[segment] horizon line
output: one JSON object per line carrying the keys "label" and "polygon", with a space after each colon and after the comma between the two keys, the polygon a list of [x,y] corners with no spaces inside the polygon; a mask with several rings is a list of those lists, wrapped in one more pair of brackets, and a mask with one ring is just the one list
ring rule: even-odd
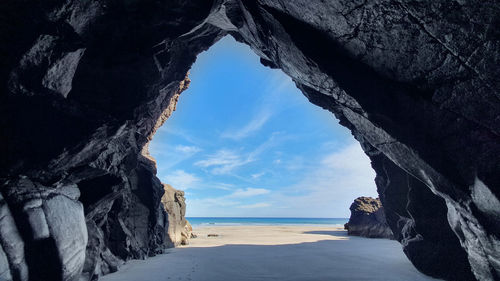
{"label": "horizon line", "polygon": [[202,216],[204,217],[198,216],[186,216],[186,218],[286,218],[305,219],[349,219],[349,217],[247,217],[239,216],[229,217],[223,216]]}

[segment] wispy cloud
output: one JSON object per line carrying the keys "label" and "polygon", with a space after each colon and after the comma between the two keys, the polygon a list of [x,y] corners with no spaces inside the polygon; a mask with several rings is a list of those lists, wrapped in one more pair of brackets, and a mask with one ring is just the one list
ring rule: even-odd
{"label": "wispy cloud", "polygon": [[227,195],[216,197],[207,198],[191,199],[188,198],[188,211],[193,209],[198,210],[217,210],[217,208],[224,208],[228,207],[248,209],[249,208],[261,208],[271,206],[271,204],[267,203],[262,203],[242,204],[240,200],[250,200],[258,196],[267,195],[271,193],[271,191],[267,189],[259,188],[246,188],[242,189],[238,189]]}
{"label": "wispy cloud", "polygon": [[[240,205],[240,202],[234,200],[230,200],[220,197],[209,197],[207,198],[192,199],[188,198],[187,201],[188,207],[187,211],[192,213],[192,210],[214,210],[215,207],[223,207],[223,208],[231,206],[235,206]],[[200,212],[200,214],[194,214],[199,215],[203,215],[203,212]]]}
{"label": "wispy cloud", "polygon": [[[307,165],[303,156],[299,155],[295,155],[297,156],[293,156],[289,162],[288,160],[286,164],[285,162],[285,168],[292,171],[303,170],[307,167]],[[281,159],[276,165],[277,164],[282,163]]]}
{"label": "wispy cloud", "polygon": [[224,149],[222,149],[211,155],[206,159],[195,162],[195,166],[207,167],[224,165],[228,165],[232,164],[240,159],[240,156],[235,152],[230,150]]}
{"label": "wispy cloud", "polygon": [[175,148],[176,151],[186,154],[188,154],[192,155],[202,150],[200,148],[196,146],[178,145]]}
{"label": "wispy cloud", "polygon": [[207,159],[198,161],[193,164],[196,166],[203,167],[207,168],[212,167],[214,168],[210,171],[214,174],[226,174],[230,172],[236,168],[244,165],[254,160],[248,157],[244,160],[240,154],[233,150],[222,149],[216,152],[215,154],[209,155]]}
{"label": "wispy cloud", "polygon": [[[240,140],[246,138],[259,131],[270,120],[273,115],[277,114],[284,109],[283,102],[284,95],[288,94],[295,86],[291,78],[279,72],[273,72],[269,79],[268,84],[261,98],[257,107],[256,105],[257,110],[252,119],[248,121],[245,125],[240,125],[238,129],[228,129],[221,134],[221,137],[236,140]],[[288,98],[286,106],[293,106],[293,102]]]}
{"label": "wispy cloud", "polygon": [[222,133],[221,137],[235,140],[239,140],[247,137],[261,129],[270,118],[271,116],[271,112],[262,110],[251,120],[244,126],[240,129],[234,130],[227,130]]}
{"label": "wispy cloud", "polygon": [[163,134],[167,134],[179,137],[191,143],[198,143],[198,140],[194,138],[192,134],[185,130],[186,129],[175,128],[171,125],[168,123],[166,123],[158,129],[157,133]]}
{"label": "wispy cloud", "polygon": [[[362,150],[359,144],[353,140],[351,143],[333,152],[326,153],[318,158],[303,159],[301,174],[302,178],[294,184],[277,189],[257,188],[239,188],[224,196],[213,198],[206,198],[190,201],[188,210],[193,215],[213,214],[218,215],[249,215],[248,210],[251,210],[253,216],[273,216],[348,217],[350,205],[354,199],[360,196],[377,196],[374,180],[375,173],[371,167],[369,160]],[[283,160],[283,166],[288,165],[288,160]],[[296,158],[292,158],[292,162],[298,161]]]}
{"label": "wispy cloud", "polygon": [[246,153],[228,149],[221,149],[213,154],[207,156],[206,159],[200,160],[194,163],[195,166],[206,168],[211,168],[211,173],[215,175],[221,175],[230,173],[237,168],[257,160],[258,156],[278,143],[286,138],[286,136],[282,136],[279,132],[274,132],[269,139],[261,143],[253,150]]}
{"label": "wispy cloud", "polygon": [[202,150],[202,149],[197,146],[191,145],[178,145],[172,148],[168,146],[164,143],[158,142],[151,142],[149,146],[149,151],[152,156],[157,160],[158,164],[158,169],[159,177],[163,173],[169,170],[174,167],[178,164],[185,160],[190,158]]}
{"label": "wispy cloud", "polygon": [[252,179],[257,179],[261,177],[265,174],[267,173],[265,172],[259,172],[261,173],[256,173],[251,175]]}
{"label": "wispy cloud", "polygon": [[[282,104],[282,98],[286,95],[290,94],[291,92],[296,91],[296,87],[293,81],[289,76],[285,75],[280,71],[272,71],[267,77],[267,81],[265,81],[266,87],[263,89],[262,94],[259,99],[261,100],[263,105],[272,104]],[[296,94],[295,92],[292,94]]]}
{"label": "wispy cloud", "polygon": [[200,182],[200,179],[193,174],[185,172],[184,170],[176,170],[166,175],[162,180],[162,181],[171,185],[176,189],[185,190],[192,188],[196,184]]}
{"label": "wispy cloud", "polygon": [[232,184],[222,183],[207,183],[207,189],[211,188],[223,190],[229,191],[234,189],[234,186]]}
{"label": "wispy cloud", "polygon": [[258,208],[262,208],[269,207],[272,205],[268,203],[260,202],[262,203],[257,203],[245,205],[238,206],[238,208],[251,209]]}
{"label": "wispy cloud", "polygon": [[[308,169],[304,174],[304,178],[296,184],[284,188],[279,192],[273,192],[273,199],[276,205],[285,206],[291,210],[295,210],[297,214],[290,213],[290,210],[285,213],[276,213],[277,216],[284,215],[293,215],[312,216],[324,213],[324,216],[338,216],[347,217],[349,214],[349,207],[353,200],[360,196],[377,196],[375,182],[374,184],[375,172],[371,167],[368,157],[366,156],[357,142],[353,141],[352,143],[335,152],[330,153],[319,159],[318,164],[313,166],[309,165],[304,166]],[[307,202],[307,206],[303,204]]]}
{"label": "wispy cloud", "polygon": [[236,215],[248,215],[250,209],[253,216],[301,216],[348,217],[350,205],[354,199],[360,196],[377,196],[374,180],[375,174],[368,159],[357,142],[353,140],[350,144],[311,158],[299,158],[282,159],[282,169],[290,171],[287,166],[300,164],[302,170],[293,170],[301,175],[296,183],[278,188],[258,188],[254,187],[242,188],[230,187],[232,191],[226,195],[213,198],[202,198],[188,201],[190,215],[202,215],[206,214],[227,216]]}
{"label": "wispy cloud", "polygon": [[231,194],[225,197],[228,198],[243,198],[252,197],[260,195],[262,195],[270,193],[270,190],[261,188],[247,188],[243,189],[238,189],[236,190]]}

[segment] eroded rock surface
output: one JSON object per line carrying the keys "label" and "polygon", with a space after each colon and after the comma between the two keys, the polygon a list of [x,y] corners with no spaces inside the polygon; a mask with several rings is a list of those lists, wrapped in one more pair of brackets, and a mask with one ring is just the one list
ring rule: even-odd
{"label": "eroded rock surface", "polygon": [[371,238],[384,238],[393,239],[393,235],[392,231],[387,223],[383,206],[378,198],[364,197],[358,197],[350,206],[351,215],[349,220],[345,227],[348,231],[349,235],[361,236]]}
{"label": "eroded rock surface", "polygon": [[[410,260],[424,273],[451,280],[467,279],[494,280],[500,277],[500,136],[500,37],[499,33],[500,3],[491,0],[449,1],[364,0],[360,1],[197,0],[193,1],[79,1],[75,0],[31,1],[4,0],[0,5],[0,181],[1,190],[0,275],[17,280],[34,280],[47,276],[52,280],[89,280],[116,269],[124,260],[154,255],[170,244],[166,238],[168,218],[161,205],[163,186],[155,176],[155,164],[147,154],[147,144],[156,130],[174,110],[178,96],[189,84],[186,73],[198,54],[227,34],[252,47],[264,65],[281,69],[290,76],[311,102],[331,111],[362,145],[377,173],[377,185],[388,223]],[[48,255],[43,260],[40,251]]]}
{"label": "eroded rock surface", "polygon": [[186,211],[186,205],[183,191],[174,189],[173,187],[167,184],[163,184],[165,192],[161,200],[161,202],[165,209],[168,215],[168,226],[167,231],[169,242],[169,246],[187,245],[191,236],[192,228],[188,221],[187,221],[185,217]]}

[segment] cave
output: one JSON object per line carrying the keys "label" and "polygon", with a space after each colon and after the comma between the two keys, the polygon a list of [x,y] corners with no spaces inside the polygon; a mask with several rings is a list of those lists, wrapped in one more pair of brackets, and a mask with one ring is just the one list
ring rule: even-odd
{"label": "cave", "polygon": [[499,35],[500,4],[494,1],[436,1],[428,2],[393,0],[337,1],[218,0],[210,1],[27,1],[7,0],[0,3],[0,80],[2,92],[0,98],[0,210],[0,278],[8,280],[94,280],[100,275],[116,271],[119,260],[150,257],[162,252],[169,242],[164,238],[168,217],[159,202],[164,190],[156,175],[156,165],[147,152],[147,143],[175,108],[178,97],[189,85],[188,71],[198,55],[227,34],[252,48],[264,66],[282,69],[312,103],[332,112],[360,143],[377,174],[376,183],[389,225],[410,261],[424,274],[448,280],[498,280],[500,276],[500,100]]}

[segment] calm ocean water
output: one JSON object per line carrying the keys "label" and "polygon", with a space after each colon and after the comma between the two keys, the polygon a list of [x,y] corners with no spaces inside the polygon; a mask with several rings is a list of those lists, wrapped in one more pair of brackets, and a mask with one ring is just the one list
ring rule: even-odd
{"label": "calm ocean water", "polygon": [[348,218],[262,218],[240,217],[188,217],[187,219],[195,229],[196,227],[211,226],[226,226],[249,225],[311,225],[338,226],[342,226],[348,222]]}

